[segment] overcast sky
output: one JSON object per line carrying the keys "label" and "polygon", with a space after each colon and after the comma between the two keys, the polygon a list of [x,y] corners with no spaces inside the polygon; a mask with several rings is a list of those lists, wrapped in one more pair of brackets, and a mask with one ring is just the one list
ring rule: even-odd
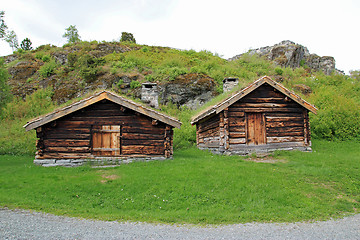
{"label": "overcast sky", "polygon": [[[0,0],[0,10],[5,11],[5,21],[10,29],[15,31],[20,42],[27,37],[31,39],[34,47],[49,43],[60,47],[67,42],[62,36],[69,25],[76,25],[82,40],[89,40],[107,41],[118,40],[123,31],[133,33],[137,43],[149,45],[164,46],[181,49],[207,50],[226,58],[245,52],[249,49],[272,45],[283,40],[290,40],[307,47],[311,53],[315,53],[321,56],[333,56],[336,61],[336,67],[347,72],[351,70],[360,69],[360,33],[359,29],[360,21],[360,0],[303,0],[299,1],[279,0],[168,0],[37,0]],[[7,55],[13,53],[6,42],[0,41],[0,56]]]}

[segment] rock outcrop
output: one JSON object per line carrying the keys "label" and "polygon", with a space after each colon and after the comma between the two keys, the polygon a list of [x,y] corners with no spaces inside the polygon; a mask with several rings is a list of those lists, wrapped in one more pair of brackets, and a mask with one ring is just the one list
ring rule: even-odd
{"label": "rock outcrop", "polygon": [[197,73],[190,73],[188,74],[180,75],[173,81],[167,82],[164,84],[159,86],[160,97],[162,105],[168,103],[166,102],[171,102],[179,106],[185,105],[191,109],[195,109],[202,105],[208,101],[216,95],[216,85],[213,79],[206,75]]}
{"label": "rock outcrop", "polygon": [[[335,59],[329,56],[325,56],[321,57],[315,54],[310,54],[308,49],[301,45],[288,40],[286,40],[272,46],[269,46],[250,50],[247,54],[253,55],[256,54],[262,57],[264,57],[278,65],[285,67],[297,68],[301,66],[306,66],[311,69],[316,71],[321,70],[328,75],[335,71],[342,73],[335,68]],[[243,54],[240,54],[227,60],[231,61],[239,59]]]}

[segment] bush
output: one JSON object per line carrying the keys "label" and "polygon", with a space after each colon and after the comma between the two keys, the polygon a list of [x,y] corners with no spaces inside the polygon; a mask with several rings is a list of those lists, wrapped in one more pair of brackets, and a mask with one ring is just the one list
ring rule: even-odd
{"label": "bush", "polygon": [[141,83],[137,81],[131,81],[130,84],[130,88],[133,89],[141,87]]}
{"label": "bush", "polygon": [[275,72],[276,74],[281,76],[283,74],[284,70],[281,68],[277,67],[276,69],[275,67]]}
{"label": "bush", "polygon": [[54,72],[57,66],[56,60],[52,59],[50,61],[46,63],[42,66],[40,67],[39,72],[41,76],[45,78],[51,76]]}

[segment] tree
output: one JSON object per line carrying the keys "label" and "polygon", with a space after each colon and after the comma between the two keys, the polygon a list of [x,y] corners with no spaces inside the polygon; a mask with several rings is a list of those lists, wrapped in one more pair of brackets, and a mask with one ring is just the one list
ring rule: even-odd
{"label": "tree", "polygon": [[4,11],[0,11],[0,39],[4,38],[6,35],[7,28],[8,28],[4,20],[5,11],[4,13]]}
{"label": "tree", "polygon": [[63,36],[63,37],[68,39],[68,43],[74,43],[82,41],[80,39],[79,33],[78,35],[78,30],[76,29],[76,25],[70,25],[69,27],[65,29],[66,31]]}
{"label": "tree", "polygon": [[16,33],[12,30],[8,32],[5,37],[5,41],[8,42],[13,51],[17,50],[19,47],[18,41]]}
{"label": "tree", "polygon": [[29,38],[25,38],[21,43],[20,47],[22,48],[20,49],[26,50],[24,51],[31,50],[33,49],[31,45],[32,45],[32,43],[30,39]]}
{"label": "tree", "polygon": [[120,42],[131,42],[136,43],[136,41],[132,33],[122,32],[122,33],[121,37]]}

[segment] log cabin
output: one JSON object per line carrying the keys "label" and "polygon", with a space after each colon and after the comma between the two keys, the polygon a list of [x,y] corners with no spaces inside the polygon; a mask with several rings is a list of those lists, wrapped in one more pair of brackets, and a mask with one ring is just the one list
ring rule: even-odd
{"label": "log cabin", "polygon": [[173,153],[173,128],[180,128],[181,122],[174,118],[147,107],[108,91],[103,91],[93,95],[90,97],[48,114],[30,121],[24,127],[28,131],[36,128],[36,134],[38,139],[36,145],[37,150],[34,162],[36,164],[46,166],[55,166],[59,165],[72,166],[79,165],[89,162],[97,164],[116,164],[138,160],[145,160],[164,159],[171,158]]}
{"label": "log cabin", "polygon": [[198,148],[211,151],[218,154],[232,154],[245,155],[253,152],[258,153],[265,153],[277,150],[292,150],[311,151],[311,147],[309,117],[309,112],[316,114],[317,108],[286,88],[281,84],[272,80],[269,76],[265,76],[257,80],[247,87],[221,102],[204,110],[192,118],[191,124],[196,126],[196,140]]}

